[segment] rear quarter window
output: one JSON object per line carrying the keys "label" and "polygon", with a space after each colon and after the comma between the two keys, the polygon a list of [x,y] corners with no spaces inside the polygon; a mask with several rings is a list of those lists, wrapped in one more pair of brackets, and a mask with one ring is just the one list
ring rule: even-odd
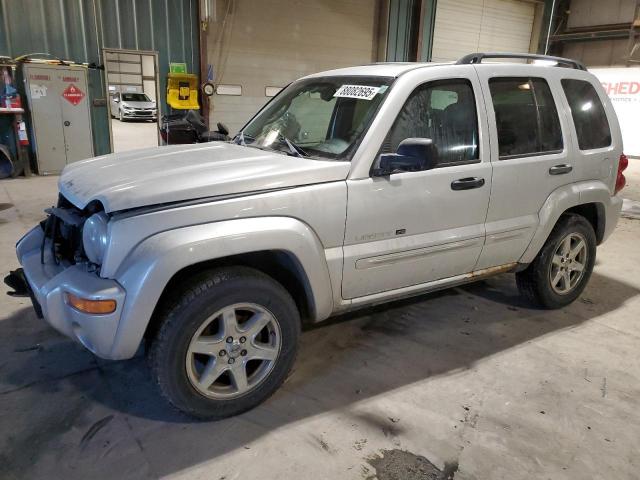
{"label": "rear quarter window", "polygon": [[610,128],[604,107],[593,85],[587,81],[571,79],[562,79],[561,83],[565,94],[569,104],[578,140],[580,150],[589,150],[611,146],[611,137]]}

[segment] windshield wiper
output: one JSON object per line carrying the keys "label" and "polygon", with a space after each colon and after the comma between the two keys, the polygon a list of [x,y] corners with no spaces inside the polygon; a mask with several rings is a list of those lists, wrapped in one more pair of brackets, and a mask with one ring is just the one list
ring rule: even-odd
{"label": "windshield wiper", "polygon": [[287,146],[289,148],[290,152],[291,155],[299,157],[307,157],[309,156],[302,148],[291,141],[288,138],[281,134],[279,134],[279,139],[283,141]]}
{"label": "windshield wiper", "polygon": [[[245,141],[245,137],[243,132],[239,132],[233,140],[234,143],[238,145],[244,146],[248,146],[247,145]],[[247,137],[250,138],[252,137]]]}
{"label": "windshield wiper", "polygon": [[[307,157],[309,156],[302,148],[291,141],[283,135],[279,133],[277,138],[284,143],[288,147],[290,155],[298,157]],[[247,143],[246,144],[246,140],[255,141],[255,138],[250,136],[245,136],[243,132],[239,132],[232,140],[236,145],[247,146],[255,146]]]}

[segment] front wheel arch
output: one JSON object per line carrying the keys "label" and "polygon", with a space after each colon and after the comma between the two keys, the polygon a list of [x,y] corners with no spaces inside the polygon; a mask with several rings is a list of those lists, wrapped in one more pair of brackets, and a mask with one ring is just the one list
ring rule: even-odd
{"label": "front wheel arch", "polygon": [[124,259],[110,259],[107,253],[107,262],[111,261],[109,268],[102,267],[101,274],[106,278],[115,278],[127,292],[123,314],[116,333],[110,356],[115,359],[131,358],[139,347],[155,308],[170,279],[183,268],[202,262],[216,261],[234,256],[238,258],[257,252],[279,250],[291,252],[303,267],[311,288],[314,307],[311,311],[314,321],[324,320],[332,313],[334,299],[330,273],[325,250],[316,234],[305,224],[291,217],[257,217],[222,221],[172,229],[151,235],[131,249]]}
{"label": "front wheel arch", "polygon": [[[161,312],[161,323],[147,354],[152,372],[161,393],[174,407],[195,418],[216,420],[239,414],[258,405],[276,391],[290,372],[296,356],[300,331],[299,315],[293,300],[280,284],[255,269],[243,267],[222,267],[205,270],[188,279],[176,290]],[[270,311],[271,321],[276,323],[280,338],[277,354],[269,357],[256,356],[271,364],[271,368],[251,386],[250,379],[250,364],[242,360],[245,354],[251,362],[251,348],[266,351],[254,344],[250,336],[251,330],[234,318],[230,324],[226,319],[223,324],[235,327],[216,332],[212,331],[205,334],[206,340],[195,351],[195,356],[205,356],[206,366],[198,371],[189,368],[196,360],[191,346],[202,330],[208,323],[212,313],[236,308],[245,309],[251,304]],[[245,383],[236,385],[237,392],[229,392],[230,383],[218,387],[216,393],[212,384],[197,385],[203,378],[213,382],[230,369],[234,370],[236,366],[240,367]],[[266,331],[267,343],[273,332]],[[261,367],[253,370],[253,374],[260,373]],[[212,371],[218,370],[217,376],[208,374]],[[266,327],[260,323],[255,331]]]}
{"label": "front wheel arch", "polygon": [[293,298],[300,313],[302,323],[312,323],[316,313],[316,307],[310,282],[306,273],[299,260],[290,252],[282,250],[269,250],[252,252],[200,262],[185,267],[175,273],[168,282],[163,291],[145,331],[144,338],[148,340],[153,337],[160,324],[159,315],[165,305],[171,298],[173,292],[192,277],[208,270],[223,267],[245,267],[252,268],[266,275],[284,287]]}

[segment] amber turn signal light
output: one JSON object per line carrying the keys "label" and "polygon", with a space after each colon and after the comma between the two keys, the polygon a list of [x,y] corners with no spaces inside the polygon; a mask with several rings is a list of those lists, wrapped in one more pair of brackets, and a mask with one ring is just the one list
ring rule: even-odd
{"label": "amber turn signal light", "polygon": [[92,300],[79,297],[70,293],[66,293],[66,299],[68,304],[80,312],[91,314],[107,314],[112,313],[116,310],[117,302],[114,300]]}

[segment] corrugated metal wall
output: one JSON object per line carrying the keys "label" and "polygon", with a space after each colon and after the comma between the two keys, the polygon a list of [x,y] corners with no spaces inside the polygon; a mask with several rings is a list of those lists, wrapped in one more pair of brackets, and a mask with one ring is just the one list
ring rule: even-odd
{"label": "corrugated metal wall", "polygon": [[[199,73],[198,22],[198,0],[0,0],[0,55],[14,57],[37,52],[49,53],[61,58],[83,63],[102,64],[102,48],[150,50],[159,52],[160,91],[163,99],[166,87],[166,77],[170,62],[185,62],[190,72]],[[92,107],[95,154],[107,153],[109,146],[108,114],[106,107]],[[89,79],[90,99],[105,98],[105,88],[102,71],[90,70]]]}
{"label": "corrugated metal wall", "polygon": [[[211,23],[208,40],[209,63],[213,66],[216,84],[233,85],[241,87],[241,95],[225,95],[215,94],[212,98],[210,124],[215,125],[219,121],[225,124],[233,135],[270,99],[267,95],[267,87],[281,88],[300,77],[320,71],[373,62],[377,46],[374,37],[376,17],[374,9],[375,3],[370,0],[256,0],[236,0],[231,3],[218,1],[217,21]],[[281,14],[295,2],[295,15]],[[261,15],[255,15],[261,9]]]}
{"label": "corrugated metal wall", "polygon": [[[629,24],[634,18],[636,0],[610,0],[606,1],[596,0],[571,0],[569,13],[567,21],[567,28],[570,29],[596,27],[604,25],[612,25]],[[588,66],[625,66],[627,62],[628,37],[618,39],[592,40],[568,42],[563,45],[561,55],[579,60]]]}
{"label": "corrugated metal wall", "polygon": [[438,0],[434,33],[432,57],[434,61],[452,61],[472,52],[528,52],[530,47],[535,13],[535,4],[531,2],[508,0]]}

